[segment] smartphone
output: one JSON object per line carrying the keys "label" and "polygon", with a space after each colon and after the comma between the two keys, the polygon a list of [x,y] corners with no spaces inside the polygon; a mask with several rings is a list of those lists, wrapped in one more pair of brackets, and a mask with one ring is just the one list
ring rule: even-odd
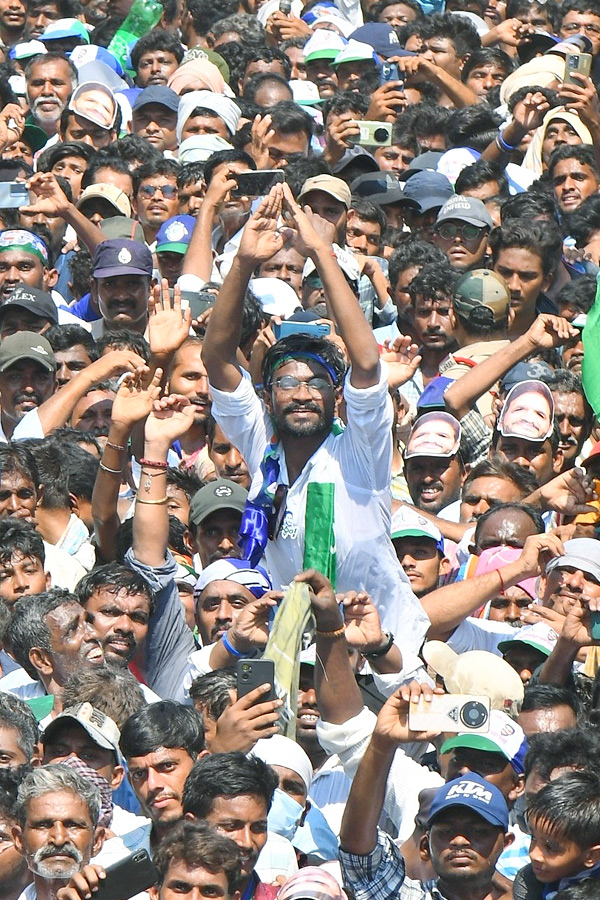
{"label": "smartphone", "polygon": [[0,208],[18,208],[30,205],[30,194],[25,182],[0,182]]}
{"label": "smartphone", "polygon": [[600,611],[595,612],[590,612],[591,620],[591,635],[594,640],[600,640]]}
{"label": "smartphone", "polygon": [[238,700],[263,684],[271,684],[271,690],[267,693],[262,695],[257,702],[262,703],[267,701],[276,699],[274,684],[275,679],[274,666],[274,661],[267,659],[239,659],[237,662],[237,694]]}
{"label": "smartphone", "polygon": [[204,290],[199,292],[187,291],[182,291],[182,299],[187,301],[192,314],[192,319],[197,319],[205,312],[214,305],[217,296],[214,292]]}
{"label": "smartphone", "polygon": [[100,882],[98,890],[93,894],[94,900],[127,900],[155,885],[159,880],[159,873],[149,856],[146,850],[138,850],[129,856],[106,869],[106,878]]}
{"label": "smartphone", "polygon": [[588,53],[566,53],[566,65],[564,83],[581,85],[579,81],[571,77],[571,73],[576,73],[589,77],[591,72],[592,60],[592,55]]}
{"label": "smartphone", "polygon": [[381,66],[380,79],[380,85],[381,85],[391,82],[401,82],[402,86],[398,89],[403,89],[404,80],[400,73],[399,68],[397,64],[384,61]]}
{"label": "smartphone", "polygon": [[443,732],[458,732],[484,733],[489,732],[490,698],[485,696],[450,694],[439,695],[435,693],[429,702],[421,698],[417,704],[411,702],[409,710],[409,725],[412,730],[418,731]]}
{"label": "smartphone", "polygon": [[357,125],[360,133],[347,136],[347,143],[378,147],[391,146],[392,142],[392,124],[376,121],[355,120],[351,123]]}
{"label": "smartphone", "polygon": [[285,321],[278,325],[274,323],[273,327],[273,331],[277,340],[288,336],[292,334],[304,334],[313,337],[322,338],[328,336],[331,331],[331,327],[328,323],[308,322],[301,322]]}
{"label": "smartphone", "polygon": [[284,177],[282,170],[261,170],[259,171],[250,171],[232,175],[237,180],[237,187],[232,189],[231,194],[234,196],[245,196],[252,197],[265,196],[275,184],[283,183]]}

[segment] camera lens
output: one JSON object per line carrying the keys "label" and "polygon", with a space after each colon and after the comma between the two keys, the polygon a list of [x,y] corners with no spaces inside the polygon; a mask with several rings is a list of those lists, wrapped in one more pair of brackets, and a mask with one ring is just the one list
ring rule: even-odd
{"label": "camera lens", "polygon": [[461,708],[459,713],[461,722],[468,728],[478,728],[486,723],[488,716],[487,708],[480,702],[476,701],[469,701]]}
{"label": "camera lens", "polygon": [[384,128],[376,128],[373,133],[374,138],[376,142],[381,143],[385,142],[388,138],[388,131]]}

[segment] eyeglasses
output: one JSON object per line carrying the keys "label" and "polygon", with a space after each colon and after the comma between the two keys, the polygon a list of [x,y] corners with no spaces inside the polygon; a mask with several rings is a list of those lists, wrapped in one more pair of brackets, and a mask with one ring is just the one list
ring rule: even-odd
{"label": "eyeglasses", "polygon": [[478,240],[482,235],[486,229],[469,223],[459,224],[454,224],[450,222],[440,224],[435,231],[443,240],[453,240],[459,235],[463,240],[468,242]]}
{"label": "eyeglasses", "polygon": [[600,26],[593,24],[586,24],[571,22],[573,23],[568,23],[561,26],[561,30],[569,34],[580,33],[591,34],[589,35],[600,36]]}
{"label": "eyeglasses", "polygon": [[273,381],[273,385],[279,390],[284,393],[289,393],[297,389],[302,385],[306,387],[312,396],[320,396],[324,393],[332,388],[331,383],[325,379],[320,377],[314,377],[306,381],[302,381],[291,375],[285,375]]}
{"label": "eyeglasses", "polygon": [[144,198],[149,199],[153,198],[158,190],[165,199],[175,199],[178,195],[178,188],[173,185],[161,185],[157,186],[148,184],[145,184],[139,187],[139,192]]}

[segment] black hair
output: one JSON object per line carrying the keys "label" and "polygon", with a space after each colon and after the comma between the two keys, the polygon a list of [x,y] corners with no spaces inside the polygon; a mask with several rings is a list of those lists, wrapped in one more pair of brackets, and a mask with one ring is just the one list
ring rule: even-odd
{"label": "black hair", "polygon": [[95,436],[88,432],[79,430],[70,426],[64,426],[53,431],[51,436],[54,441],[59,441],[63,447],[68,444],[80,445],[84,444],[93,447],[95,451],[99,454],[101,453],[101,448]]}
{"label": "black hair", "polygon": [[130,167],[115,151],[116,143],[111,150],[103,149],[97,152],[87,169],[82,178],[82,189],[85,189],[95,182],[96,173],[103,168],[108,168],[120,174],[127,175],[131,175],[131,171]]}
{"label": "black hair", "polygon": [[210,0],[187,0],[186,7],[191,16],[194,31],[201,36],[205,36],[216,22],[224,16],[227,17],[233,14],[238,10],[239,6],[238,0],[221,0],[217,6]]}
{"label": "black hair", "polygon": [[225,18],[219,17],[218,21],[215,21],[211,29],[211,33],[216,39],[229,32],[239,34],[243,44],[248,47],[264,46],[265,36],[265,31],[255,15],[235,12]]}
{"label": "black hair", "polygon": [[554,684],[530,684],[525,689],[521,712],[552,709],[558,706],[568,706],[577,718],[582,708],[575,692],[567,687]]}
{"label": "black hair", "polygon": [[7,633],[8,641],[16,660],[32,679],[39,680],[37,671],[30,661],[29,656],[31,649],[37,647],[51,654],[51,633],[46,621],[48,614],[59,607],[78,603],[75,595],[64,589],[58,588],[52,588],[47,592],[23,597],[16,601],[12,608],[12,616]]}
{"label": "black hair", "polygon": [[154,28],[153,30],[139,38],[139,40],[135,43],[131,52],[131,68],[137,72],[138,68],[139,62],[143,54],[154,51],[165,51],[171,53],[176,58],[178,65],[182,61],[184,53],[183,48],[180,42],[171,32],[158,28]]}
{"label": "black hair", "polygon": [[244,88],[244,94],[243,98],[245,102],[259,106],[256,100],[256,96],[261,87],[269,83],[279,84],[280,86],[284,86],[292,93],[291,88],[289,88],[288,80],[279,74],[270,72],[259,72],[248,80]]}
{"label": "black hair", "polygon": [[534,526],[536,533],[541,534],[545,532],[545,526],[543,520],[539,511],[532,506],[527,504],[507,502],[505,503],[500,503],[486,511],[482,516],[478,518],[473,539],[474,544],[478,545],[480,534],[489,517],[499,512],[522,512],[530,518]]}
{"label": "black hair", "polygon": [[242,162],[247,164],[252,171],[256,171],[256,164],[253,158],[249,154],[242,150],[233,149],[235,150],[223,150],[213,153],[206,162],[204,168],[204,180],[208,187],[212,179],[214,172],[217,167],[226,163]]}
{"label": "black hair", "polygon": [[335,374],[334,382],[336,386],[341,385],[347,369],[345,358],[339,348],[333,342],[320,338],[313,338],[304,334],[292,334],[279,340],[268,349],[265,355],[262,366],[262,379],[265,389],[269,390],[272,384],[274,371],[290,357],[302,357],[302,353],[310,353],[321,357],[327,365]]}
{"label": "black hair", "polygon": [[485,105],[482,103],[453,110],[446,126],[446,134],[449,146],[454,147],[467,147],[476,151],[483,152],[495,138],[498,132],[498,127],[503,119]]}
{"label": "black hair", "polygon": [[134,195],[137,195],[142,182],[148,179],[160,176],[165,177],[170,177],[176,180],[181,168],[181,164],[172,159],[167,159],[162,157],[150,162],[144,164],[135,170],[133,174],[134,188]]}
{"label": "black hair", "polygon": [[502,250],[516,248],[527,250],[540,258],[542,270],[545,276],[552,274],[561,258],[562,238],[558,228],[553,229],[550,223],[541,223],[522,220],[516,220],[495,228],[490,233],[489,242],[494,266]]}
{"label": "black hair", "polygon": [[571,884],[567,887],[559,891],[555,895],[555,900],[600,900],[600,879],[591,877]]}
{"label": "black hair", "polygon": [[88,601],[96,591],[102,590],[106,592],[117,594],[123,592],[128,596],[139,594],[147,598],[149,606],[150,615],[154,613],[155,603],[154,593],[147,580],[136,571],[127,566],[111,563],[105,565],[97,566],[77,583],[74,593],[79,603],[84,607]]}
{"label": "black hair", "polygon": [[204,176],[205,166],[205,162],[192,162],[183,165],[177,177],[177,185],[179,190],[180,190],[190,184],[197,184],[201,182]]}
{"label": "black hair", "polygon": [[[487,477],[495,477],[512,483],[518,488],[523,498],[534,492],[538,486],[537,481],[533,473],[514,463],[506,460],[496,455],[490,459],[484,459],[471,469],[463,484],[462,493],[463,498],[475,479]],[[496,509],[500,504],[492,502],[491,508]]]}
{"label": "black hair", "polygon": [[592,171],[598,180],[600,177],[600,172],[598,168],[594,151],[592,147],[586,144],[580,144],[574,145],[564,144],[557,147],[552,153],[549,160],[547,169],[549,178],[553,179],[554,171],[558,163],[567,159],[575,159],[582,165],[588,166]]}
{"label": "black hair", "polygon": [[408,286],[408,290],[413,306],[419,298],[435,301],[447,299],[451,300],[459,274],[450,267],[445,260],[445,265],[433,263],[424,265]]}
{"label": "black hair", "polygon": [[61,53],[55,51],[51,51],[45,54],[40,54],[33,57],[27,62],[24,70],[25,78],[29,82],[32,70],[35,66],[52,62],[60,61],[66,63],[69,68],[73,91],[78,83],[78,71],[74,64]]}
{"label": "black hair", "polygon": [[120,748],[126,760],[138,756],[145,756],[156,751],[160,748],[182,749],[194,759],[205,747],[203,722],[200,715],[193,707],[185,706],[170,700],[163,700],[141,708],[126,721],[121,729]]}
{"label": "black hair", "polygon": [[60,456],[63,472],[66,478],[68,492],[79,500],[87,501],[91,503],[93,491],[99,468],[99,460],[93,455],[73,441],[65,441],[61,438],[56,438],[54,432],[49,439],[56,448]]}
{"label": "black hair", "polygon": [[587,314],[594,304],[597,286],[597,281],[596,276],[588,275],[581,275],[581,276],[568,282],[559,292],[554,299],[559,311],[566,306],[575,316],[579,314]]}
{"label": "black hair", "polygon": [[239,346],[242,350],[246,350],[246,346],[252,337],[256,337],[265,320],[265,315],[262,305],[251,289],[247,289],[244,299],[242,314],[242,322]]}
{"label": "black hair", "polygon": [[504,69],[507,76],[516,68],[511,58],[503,50],[493,47],[490,48],[486,47],[478,50],[471,54],[465,63],[461,72],[461,81],[465,84],[472,70],[482,66],[495,65]]}
{"label": "black hair", "polygon": [[[279,48],[262,46],[252,50],[247,51],[243,73],[245,75],[247,68],[251,63],[261,61],[268,63],[277,61],[281,63],[284,71],[284,77],[287,82],[291,76],[291,63],[288,57]],[[244,90],[244,96],[246,96],[246,87]],[[262,74],[275,74],[266,72]]]}
{"label": "black hair", "polygon": [[[582,203],[565,217],[569,234],[574,238],[578,247],[582,248],[591,240],[594,234],[600,232],[600,194],[592,194],[583,200]],[[579,278],[569,283],[577,283],[580,279]]]}
{"label": "black hair", "polygon": [[355,113],[362,117],[367,111],[369,104],[369,99],[367,95],[363,93],[355,91],[340,91],[325,100],[322,107],[323,120],[326,125],[328,118],[331,114],[340,115],[349,112]]}
{"label": "black hair", "polygon": [[296,133],[301,131],[305,133],[309,139],[312,138],[314,131],[314,125],[312,117],[292,100],[288,101],[281,101],[273,106],[269,112],[271,119],[271,129],[285,135]]}
{"label": "black hair", "polygon": [[370,200],[363,198],[352,199],[352,201],[350,209],[361,219],[372,224],[376,224],[380,226],[381,236],[384,232],[387,224],[387,219],[383,210]]}
{"label": "black hair", "polygon": [[230,691],[236,691],[237,681],[236,671],[233,667],[229,667],[208,672],[194,679],[189,689],[189,695],[191,700],[202,707],[210,718],[216,722],[231,704],[231,698]]}
{"label": "black hair", "polygon": [[506,18],[514,18],[520,15],[526,15],[530,10],[532,6],[538,7],[546,13],[548,19],[552,25],[553,32],[557,33],[560,17],[558,4],[553,0],[508,0],[506,11]]}
{"label": "black hair", "polygon": [[183,470],[179,468],[169,467],[167,470],[167,477],[166,481],[167,485],[171,485],[175,486],[182,491],[190,502],[195,493],[204,485],[202,481],[195,472],[188,470]]}
{"label": "black hair", "polygon": [[596,730],[591,728],[576,727],[555,732],[545,732],[534,734],[529,738],[529,748],[524,762],[525,774],[526,779],[535,770],[542,782],[549,782],[554,770],[569,767],[580,769],[585,769],[596,766],[600,744]]}
{"label": "black hair", "polygon": [[435,14],[425,19],[422,24],[420,33],[424,40],[434,37],[447,38],[454,46],[458,57],[465,57],[481,49],[481,40],[473,24],[467,19],[459,15],[447,14]]}
{"label": "black hair", "polygon": [[39,475],[35,459],[29,448],[22,445],[22,442],[12,442],[14,443],[0,444],[0,473],[5,474],[18,474],[32,483],[37,493],[40,485]]}
{"label": "black hair", "polygon": [[411,235],[396,248],[389,259],[389,282],[394,289],[401,273],[412,267],[422,267],[428,265],[447,265],[447,258],[440,248],[428,242]]}
{"label": "black hair", "polygon": [[45,560],[45,551],[43,539],[39,533],[34,529],[32,525],[13,516],[0,519],[0,563],[7,563],[16,551],[26,558],[37,558],[44,566]]}
{"label": "black hair", "polygon": [[133,175],[137,168],[143,165],[148,165],[163,160],[161,154],[144,138],[136,134],[126,134],[113,144],[113,154],[128,164],[129,172]]}
{"label": "black hair", "polygon": [[411,9],[416,15],[415,21],[422,21],[425,17],[422,8],[415,0],[376,0],[376,2],[370,5],[365,16],[365,21],[380,22],[380,16],[387,7],[401,3]]}
{"label": "black hair", "polygon": [[215,800],[219,797],[235,797],[241,795],[256,795],[264,799],[266,809],[270,809],[274,792],[278,784],[278,777],[272,768],[257,757],[248,757],[240,752],[214,754],[200,759],[194,765],[185,783],[183,794],[183,815],[190,813],[194,818],[203,819],[211,812]]}
{"label": "black hair", "polygon": [[590,13],[600,18],[600,3],[596,0],[564,0],[560,7],[560,17],[561,21],[569,12]]}
{"label": "black hair", "polygon": [[234,841],[219,833],[206,822],[184,820],[175,824],[163,838],[153,856],[153,860],[159,872],[159,884],[162,884],[172,862],[183,862],[187,868],[202,868],[213,874],[223,872],[227,878],[228,893],[231,897],[237,891],[241,878],[241,867],[240,850]]}
{"label": "black hair", "polygon": [[94,149],[84,142],[70,141],[65,142],[61,142],[43,150],[37,160],[37,171],[46,172],[51,172],[53,166],[58,162],[68,157],[79,157],[85,160],[89,164],[94,154]]}
{"label": "black hair", "polygon": [[553,195],[545,194],[533,194],[524,192],[508,198],[501,206],[501,216],[502,226],[511,224],[515,221],[538,219],[541,215],[549,218],[554,224],[559,225],[558,207]]}
{"label": "black hair", "polygon": [[18,733],[17,744],[28,760],[32,759],[36,744],[39,739],[39,731],[37,721],[29,705],[22,700],[13,695],[2,692],[0,696],[0,726],[13,729]]}
{"label": "black hair", "polygon": [[567,772],[547,784],[529,800],[527,811],[528,822],[543,825],[553,834],[575,843],[584,850],[600,843],[600,776],[592,770]]}
{"label": "black hair", "polygon": [[460,172],[455,184],[455,190],[456,194],[461,195],[466,191],[480,187],[485,184],[490,182],[497,181],[499,188],[498,195],[508,198],[510,196],[508,179],[505,171],[499,164],[480,158],[471,165],[467,166]]}
{"label": "black hair", "polygon": [[306,158],[301,158],[293,159],[283,170],[284,180],[289,185],[293,195],[297,198],[306,180],[311,177],[322,174],[332,174],[332,170],[325,160],[320,156],[313,156]]}
{"label": "black hair", "polygon": [[566,369],[559,368],[553,371],[551,375],[543,376],[540,380],[547,384],[552,393],[565,394],[577,393],[582,396],[584,404],[585,426],[589,437],[594,419],[594,412],[584,392],[582,381],[580,376]]}
{"label": "black hair", "polygon": [[58,352],[67,350],[77,345],[83,345],[92,361],[94,361],[98,358],[98,354],[95,340],[87,330],[81,326],[76,324],[66,324],[64,325],[54,325],[44,333],[44,337],[48,340],[54,352]]}
{"label": "black hair", "polygon": [[122,328],[109,331],[99,337],[97,344],[98,355],[101,356],[107,348],[111,350],[131,350],[143,358],[146,363],[149,363],[151,354],[149,345],[146,339],[138,333],[126,328]]}

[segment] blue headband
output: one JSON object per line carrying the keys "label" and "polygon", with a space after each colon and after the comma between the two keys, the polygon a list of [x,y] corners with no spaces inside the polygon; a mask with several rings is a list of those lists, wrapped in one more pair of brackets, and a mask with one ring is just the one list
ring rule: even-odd
{"label": "blue headband", "polygon": [[333,383],[337,385],[339,381],[337,374],[330,364],[325,361],[323,357],[318,354],[306,351],[298,351],[285,356],[279,363],[276,368],[278,368],[289,360],[299,359],[309,359],[316,362],[326,370]]}

